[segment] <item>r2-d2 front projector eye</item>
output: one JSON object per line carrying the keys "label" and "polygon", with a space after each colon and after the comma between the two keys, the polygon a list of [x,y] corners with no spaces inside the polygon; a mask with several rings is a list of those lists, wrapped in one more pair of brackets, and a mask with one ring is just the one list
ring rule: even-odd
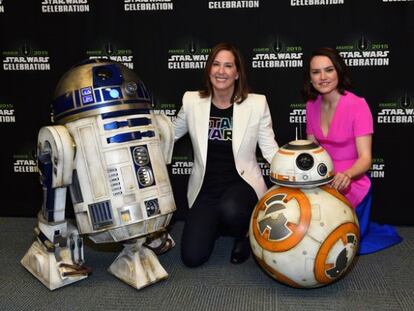
{"label": "r2-d2 front projector eye", "polygon": [[303,153],[299,155],[296,160],[296,164],[298,168],[304,171],[310,170],[313,166],[314,164],[314,160],[312,156],[310,154],[306,153]]}

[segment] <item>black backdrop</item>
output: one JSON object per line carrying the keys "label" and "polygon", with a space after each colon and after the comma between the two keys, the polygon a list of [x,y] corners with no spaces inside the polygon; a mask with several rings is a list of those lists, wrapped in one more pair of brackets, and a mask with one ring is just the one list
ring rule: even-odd
{"label": "black backdrop", "polygon": [[[304,60],[312,49],[322,46],[336,47],[341,52],[349,66],[355,87],[354,92],[368,101],[375,120],[373,155],[374,160],[370,173],[373,180],[374,202],[372,217],[378,221],[396,224],[414,224],[411,196],[413,171],[411,147],[414,134],[414,91],[413,84],[414,24],[414,1],[368,0],[268,0],[246,1],[146,0],[0,0],[0,49],[2,60],[0,97],[1,159],[2,184],[0,216],[35,216],[41,205],[41,193],[34,155],[38,131],[41,126],[50,124],[50,104],[57,81],[73,65],[87,58],[110,58],[122,62],[136,72],[152,92],[156,100],[156,109],[174,118],[180,107],[182,94],[187,90],[196,90],[202,86],[202,68],[210,48],[220,41],[228,41],[237,45],[245,57],[250,85],[254,92],[266,94],[269,103],[278,143],[282,145],[295,138],[295,128],[304,130],[304,103],[300,95]],[[170,171],[178,208],[177,216],[182,215],[186,205],[186,183],[191,167],[191,150],[188,139],[176,144]],[[264,175],[268,174],[268,166],[261,160]]]}

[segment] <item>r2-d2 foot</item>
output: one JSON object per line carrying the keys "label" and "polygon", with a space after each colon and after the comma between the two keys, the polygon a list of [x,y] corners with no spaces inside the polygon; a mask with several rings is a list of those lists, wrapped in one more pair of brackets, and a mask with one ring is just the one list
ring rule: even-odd
{"label": "r2-d2 foot", "polygon": [[89,268],[83,265],[84,260],[83,253],[83,239],[78,233],[77,229],[71,224],[64,221],[59,223],[47,224],[39,222],[39,226],[35,230],[37,237],[32,245],[21,261],[22,265],[51,290],[53,290],[86,278],[91,271]]}
{"label": "r2-d2 foot", "polygon": [[138,239],[132,240],[128,243],[124,243],[124,249],[119,255],[109,268],[108,271],[117,277],[135,288],[140,289],[149,285],[157,282],[168,277],[168,274],[159,261],[155,253],[149,248],[144,246],[145,238]]}

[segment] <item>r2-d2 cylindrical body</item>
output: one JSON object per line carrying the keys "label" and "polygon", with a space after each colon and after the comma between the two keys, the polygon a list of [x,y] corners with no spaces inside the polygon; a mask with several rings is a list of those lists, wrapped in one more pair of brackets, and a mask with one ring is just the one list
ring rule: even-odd
{"label": "r2-d2 cylindrical body", "polygon": [[[160,146],[157,131],[152,124],[127,129],[134,132],[125,133],[123,129],[115,129],[105,130],[105,125],[118,124],[129,119],[153,120],[152,113],[131,115],[102,120],[100,116],[86,118],[65,124],[76,145],[76,151],[73,180],[70,190],[75,212],[78,228],[81,234],[87,234],[95,243],[121,241],[154,232],[166,227],[175,208],[167,171]],[[139,140],[123,141],[124,137],[128,139],[134,137],[134,133],[149,133]],[[118,137],[121,141],[115,142]]]}

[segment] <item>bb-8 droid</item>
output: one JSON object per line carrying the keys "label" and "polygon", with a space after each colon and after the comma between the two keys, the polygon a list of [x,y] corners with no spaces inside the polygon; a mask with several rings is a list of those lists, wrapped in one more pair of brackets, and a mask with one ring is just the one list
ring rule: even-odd
{"label": "bb-8 droid", "polygon": [[323,286],[331,283],[343,276],[350,266],[358,250],[359,240],[359,227],[357,217],[352,207],[345,197],[326,184],[332,180],[334,174],[332,160],[326,151],[320,146],[308,140],[295,140],[285,145],[278,150],[271,163],[270,174],[271,181],[276,184],[266,192],[255,207],[250,221],[249,234],[252,250],[258,262],[265,271],[278,281],[296,288],[310,288]]}

